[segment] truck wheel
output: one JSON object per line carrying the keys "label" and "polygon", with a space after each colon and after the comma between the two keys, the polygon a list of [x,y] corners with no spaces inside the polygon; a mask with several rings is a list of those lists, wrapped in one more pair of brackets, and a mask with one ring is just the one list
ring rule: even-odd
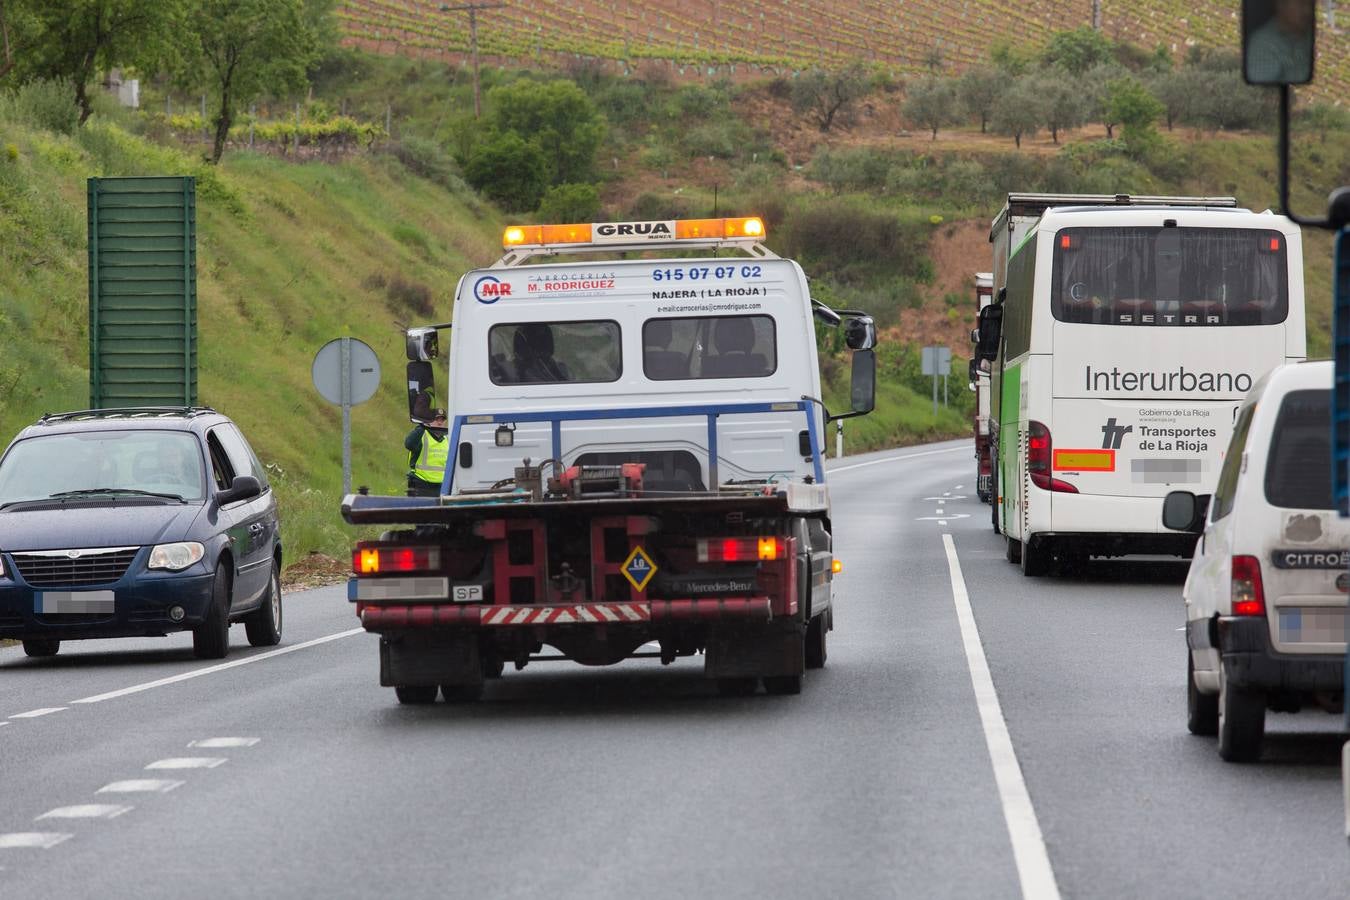
{"label": "truck wheel", "polygon": [[39,658],[53,657],[59,652],[60,641],[56,639],[23,639],[22,644],[25,654],[30,657]]}
{"label": "truck wheel", "polygon": [[1006,546],[1005,547],[1005,557],[1008,562],[1016,564],[1021,563],[1023,548],[1021,542],[1005,535]]}
{"label": "truck wheel", "polygon": [[758,685],[758,679],[751,677],[727,677],[717,679],[717,690],[720,695],[730,697],[740,697],[754,694]]}
{"label": "truck wheel", "polygon": [[447,703],[469,703],[477,701],[482,697],[484,690],[484,684],[480,682],[472,685],[451,685],[447,684],[439,686],[441,693]]}
{"label": "truck wheel", "polygon": [[218,563],[213,584],[212,599],[205,621],[193,629],[193,649],[195,657],[199,659],[222,659],[229,653],[229,613],[230,591],[229,578],[224,569],[224,559]]}
{"label": "truck wheel", "polygon": [[1218,735],[1219,753],[1224,760],[1231,762],[1253,762],[1259,759],[1264,735],[1265,697],[1261,692],[1237,687],[1230,684],[1225,671],[1220,669],[1220,692],[1218,698]]}
{"label": "truck wheel", "polygon": [[805,664],[808,669],[819,669],[824,667],[827,659],[827,636],[828,630],[827,613],[821,613],[810,621],[807,631],[805,646]]}
{"label": "truck wheel", "polygon": [[1193,661],[1188,647],[1187,656],[1187,728],[1192,735],[1213,736],[1218,733],[1219,721],[1219,699],[1217,695],[1202,694],[1195,686]]}
{"label": "truck wheel", "polygon": [[259,609],[245,619],[246,634],[250,645],[255,647],[274,646],[281,642],[283,621],[282,600],[279,564],[274,560],[272,566],[268,590]]}
{"label": "truck wheel", "polygon": [[803,680],[803,676],[799,674],[786,676],[767,676],[763,678],[766,692],[771,695],[796,695],[801,693]]}
{"label": "truck wheel", "polygon": [[400,704],[423,705],[433,703],[436,698],[438,690],[437,685],[401,685],[395,687],[396,695]]}
{"label": "truck wheel", "polygon": [[1029,540],[1021,544],[1019,556],[1023,575],[1029,577],[1043,576],[1048,573],[1053,558],[1048,545],[1042,541]]}
{"label": "truck wheel", "polygon": [[999,503],[998,505],[996,494],[991,490],[990,498],[989,502],[991,506],[991,523],[993,532],[997,535],[1001,533],[998,516],[999,512]]}

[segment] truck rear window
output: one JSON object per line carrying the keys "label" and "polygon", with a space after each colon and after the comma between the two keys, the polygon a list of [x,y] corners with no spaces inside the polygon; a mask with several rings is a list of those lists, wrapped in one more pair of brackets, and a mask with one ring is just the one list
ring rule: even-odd
{"label": "truck rear window", "polygon": [[652,380],[668,380],[761,377],[772,375],[776,370],[776,328],[771,316],[724,316],[720,317],[657,319],[646,320],[643,327],[643,364],[646,377]]}
{"label": "truck rear window", "polygon": [[1053,317],[1062,322],[1142,326],[1218,326],[1279,324],[1286,319],[1288,308],[1288,269],[1285,236],[1276,230],[1202,227],[1080,227],[1060,229],[1054,236]]}
{"label": "truck rear window", "polygon": [[1332,509],[1330,445],[1330,392],[1325,390],[1291,391],[1283,400],[1275,425],[1265,475],[1265,492],[1267,500],[1273,506],[1296,509]]}
{"label": "truck rear window", "polygon": [[618,381],[622,371],[619,324],[612,321],[583,321],[579,322],[545,322],[501,324],[489,330],[489,372],[492,382],[497,385],[567,383],[597,383]]}

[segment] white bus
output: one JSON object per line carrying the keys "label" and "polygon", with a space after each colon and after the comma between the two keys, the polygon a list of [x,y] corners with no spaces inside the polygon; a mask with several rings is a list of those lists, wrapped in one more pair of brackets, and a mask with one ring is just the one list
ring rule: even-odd
{"label": "white bus", "polygon": [[[1278,364],[1306,357],[1301,231],[1284,216],[1242,210],[1227,198],[1060,197],[1012,195],[994,225],[996,303],[981,315],[979,355],[992,361],[993,526],[1007,537],[1007,556],[1028,575],[1045,574],[1055,563],[1088,556],[1154,553],[1190,557],[1196,537],[1168,531],[1161,525],[1161,499],[1172,489],[1212,493],[1238,405],[1259,377]],[[1027,210],[1040,205],[1039,214],[1027,223]]]}

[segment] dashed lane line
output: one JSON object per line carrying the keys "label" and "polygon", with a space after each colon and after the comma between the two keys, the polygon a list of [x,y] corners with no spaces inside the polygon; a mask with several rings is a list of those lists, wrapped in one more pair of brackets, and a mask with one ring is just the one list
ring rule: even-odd
{"label": "dashed lane line", "polygon": [[132,779],[113,782],[99,789],[96,793],[115,793],[119,794],[130,793],[167,793],[185,784],[185,781],[168,779]]}
{"label": "dashed lane line", "polygon": [[227,762],[227,758],[213,757],[183,757],[181,758],[171,758],[155,761],[144,767],[148,770],[174,770],[208,768],[215,768]]}
{"label": "dashed lane line", "polygon": [[20,719],[35,718],[59,712],[68,709],[68,707],[57,707],[55,708],[44,708],[33,710],[27,712],[11,715],[9,719]]}
{"label": "dashed lane line", "polygon": [[73,837],[71,833],[38,832],[0,834],[0,850],[7,849],[49,849]]}
{"label": "dashed lane line", "polygon": [[252,747],[259,743],[261,739],[256,737],[218,737],[213,738],[194,740],[187,745],[190,748],[214,749],[231,748],[245,748]]}
{"label": "dashed lane line", "polygon": [[983,649],[952,536],[945,532],[942,537],[948,561],[952,590],[969,670],[1007,828],[1010,838],[1023,897],[1029,900],[1059,900],[1060,894],[1039,824],[1015,752]]}
{"label": "dashed lane line", "polygon": [[854,469],[886,463],[910,460],[931,455],[961,451],[968,452],[970,448],[966,446],[958,446],[956,447],[925,451],[899,456],[890,457],[826,469],[826,474],[829,475]]}
{"label": "dashed lane line", "polygon": [[72,701],[79,704],[90,704],[102,702],[211,674],[262,661],[364,632],[364,628],[355,628],[298,644],[216,665],[198,669],[172,676]]}
{"label": "dashed lane line", "polygon": [[135,807],[113,804],[83,804],[56,808],[38,816],[35,820],[54,819],[113,819],[130,811]]}

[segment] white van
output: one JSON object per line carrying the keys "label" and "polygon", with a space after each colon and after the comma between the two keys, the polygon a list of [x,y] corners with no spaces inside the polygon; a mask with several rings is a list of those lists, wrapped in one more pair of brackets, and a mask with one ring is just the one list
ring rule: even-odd
{"label": "white van", "polygon": [[1254,385],[1239,409],[1213,498],[1179,491],[1166,496],[1162,520],[1168,528],[1202,533],[1184,586],[1188,648],[1188,728],[1193,734],[1218,735],[1220,755],[1228,761],[1253,761],[1260,755],[1267,709],[1293,712],[1312,705],[1337,714],[1343,705],[1347,593],[1350,583],[1350,521],[1338,517],[1331,498],[1330,407],[1334,368],[1330,360],[1277,366]]}

